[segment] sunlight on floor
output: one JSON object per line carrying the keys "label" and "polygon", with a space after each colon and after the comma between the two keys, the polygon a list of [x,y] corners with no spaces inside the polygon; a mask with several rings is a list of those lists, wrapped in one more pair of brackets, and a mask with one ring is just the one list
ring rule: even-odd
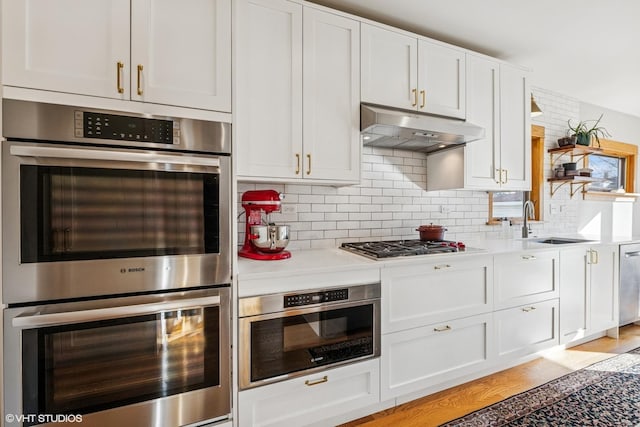
{"label": "sunlight on floor", "polygon": [[552,349],[540,353],[540,356],[549,361],[572,370],[577,370],[576,364],[584,364],[583,368],[592,364],[615,356],[617,353],[587,351],[568,349]]}

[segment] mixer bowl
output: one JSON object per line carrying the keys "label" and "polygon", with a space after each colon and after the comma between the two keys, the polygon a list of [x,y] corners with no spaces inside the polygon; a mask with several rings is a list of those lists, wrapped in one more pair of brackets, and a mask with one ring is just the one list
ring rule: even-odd
{"label": "mixer bowl", "polygon": [[261,252],[268,253],[277,253],[283,251],[289,243],[289,226],[285,225],[255,225],[250,227],[250,231],[251,235],[249,239],[254,248]]}

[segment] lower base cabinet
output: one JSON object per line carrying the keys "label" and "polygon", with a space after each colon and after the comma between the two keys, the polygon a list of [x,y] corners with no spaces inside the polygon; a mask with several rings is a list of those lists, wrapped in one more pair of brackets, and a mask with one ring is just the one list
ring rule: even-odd
{"label": "lower base cabinet", "polygon": [[317,424],[319,420],[326,419],[364,407],[376,404],[380,401],[379,359],[376,358],[310,375],[239,392],[239,410],[238,423],[240,427],[258,426],[265,427],[300,426]]}
{"label": "lower base cabinet", "polygon": [[493,336],[492,313],[487,313],[393,333],[382,335],[381,382],[381,400],[385,400],[421,390],[470,373],[483,369],[490,360],[493,347]]}
{"label": "lower base cabinet", "polygon": [[495,312],[496,331],[498,358],[517,357],[525,356],[559,344],[559,299],[554,299],[516,307]]}

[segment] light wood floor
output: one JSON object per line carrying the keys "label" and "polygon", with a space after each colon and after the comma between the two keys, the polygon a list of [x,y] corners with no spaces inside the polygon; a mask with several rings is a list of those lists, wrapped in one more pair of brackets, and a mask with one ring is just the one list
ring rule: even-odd
{"label": "light wood floor", "polygon": [[416,427],[436,426],[511,396],[542,384],[563,375],[618,354],[640,347],[640,326],[629,325],[620,329],[620,339],[604,337],[566,350],[554,350],[545,353],[543,357],[521,365],[425,397],[345,424],[341,427],[385,427],[389,426]]}

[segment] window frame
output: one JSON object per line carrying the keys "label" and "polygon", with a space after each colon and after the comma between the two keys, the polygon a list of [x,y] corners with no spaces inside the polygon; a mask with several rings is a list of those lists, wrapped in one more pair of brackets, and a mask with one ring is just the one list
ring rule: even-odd
{"label": "window frame", "polygon": [[[616,191],[607,192],[590,190],[588,187],[582,190],[583,199],[587,196],[619,197],[624,196],[638,197],[635,193],[635,184],[636,164],[638,153],[638,147],[637,145],[606,139],[600,139],[600,148],[603,150],[597,154],[624,159],[625,164],[624,171],[624,193],[614,192]],[[584,158],[584,168],[589,167],[589,155]]]}

